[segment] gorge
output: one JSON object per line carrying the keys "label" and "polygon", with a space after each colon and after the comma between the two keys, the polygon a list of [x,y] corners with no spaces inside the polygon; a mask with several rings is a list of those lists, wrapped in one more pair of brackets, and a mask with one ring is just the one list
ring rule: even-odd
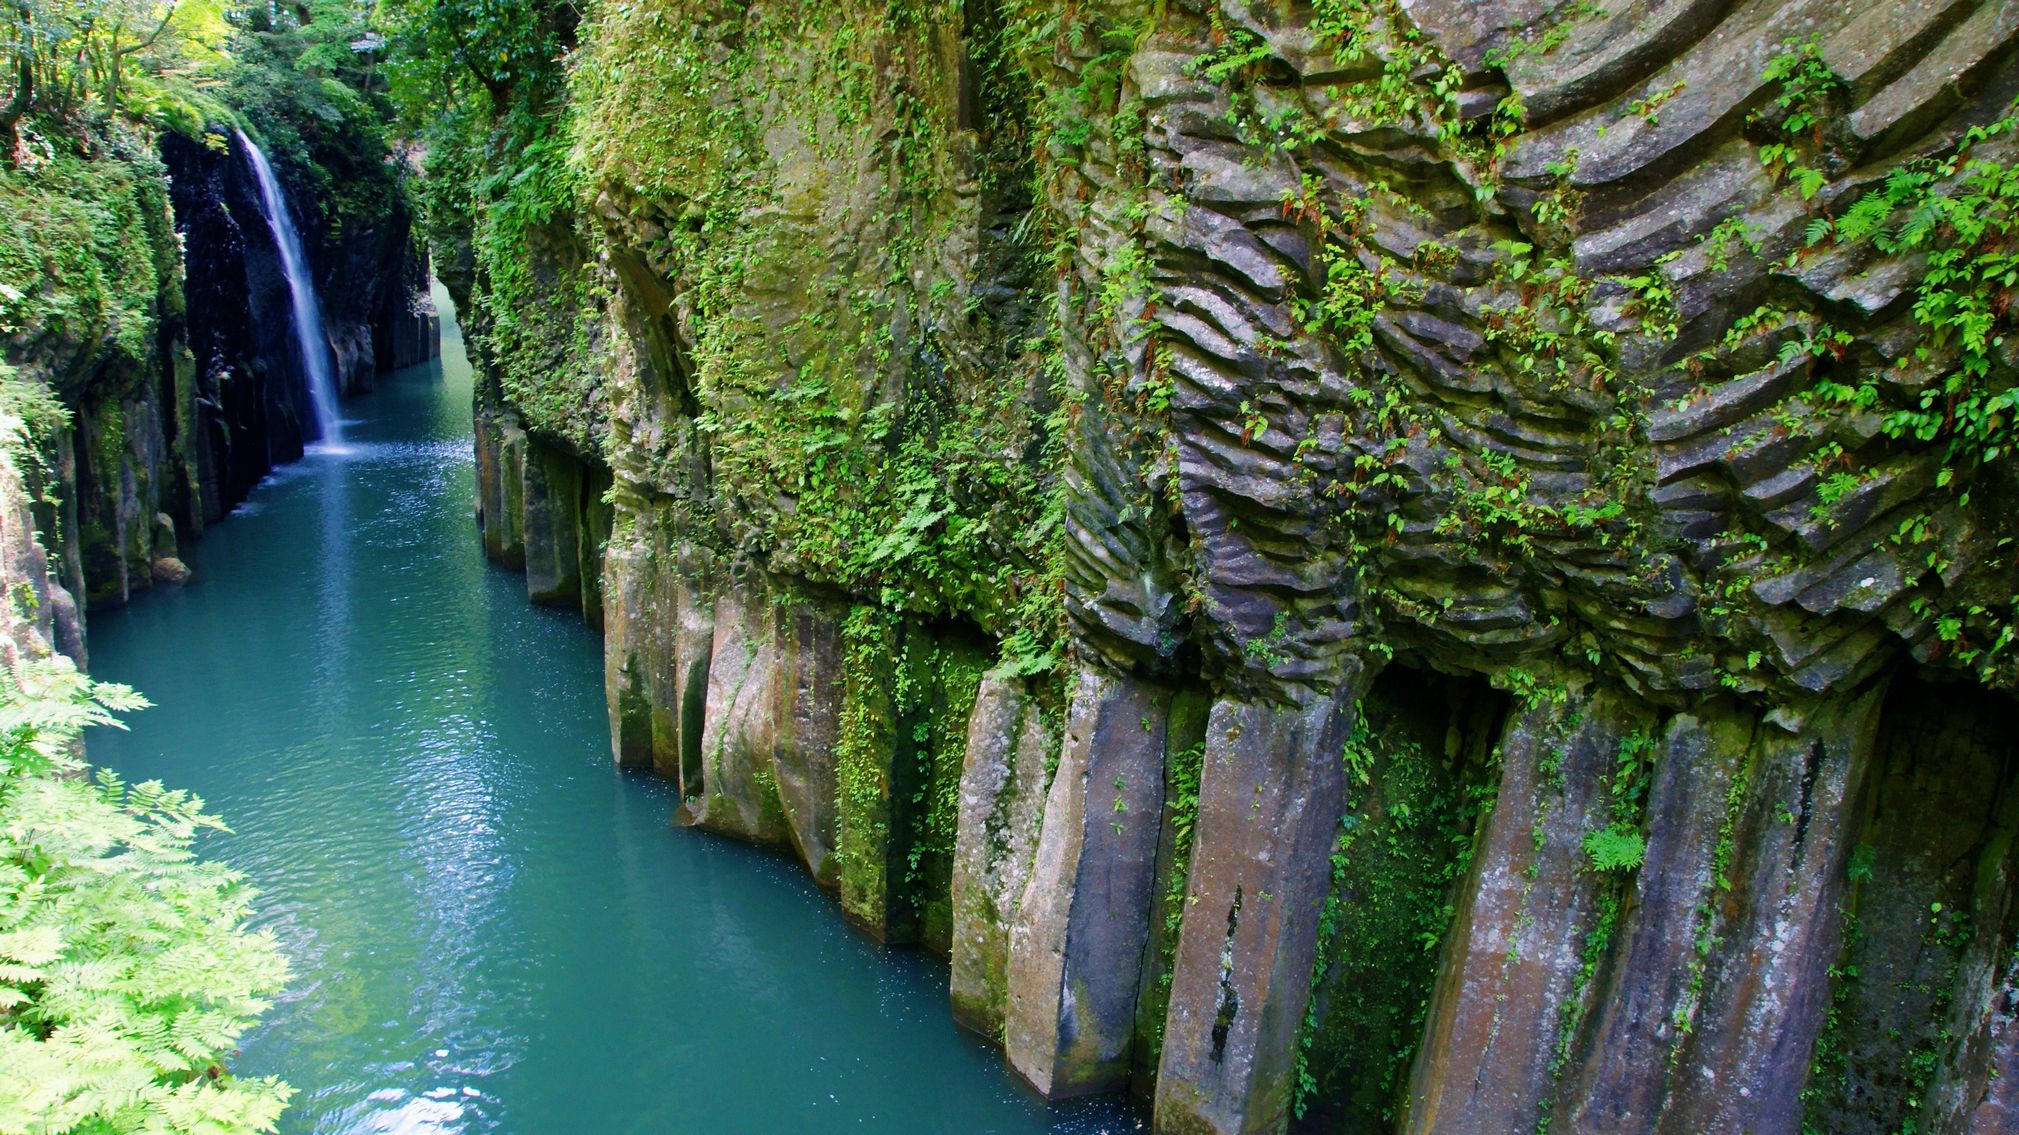
{"label": "gorge", "polygon": [[[244,1074],[281,1073],[299,1092],[282,1121],[283,1131],[846,1131],[1134,1131],[1117,1108],[1084,1107],[1050,1119],[944,1011],[944,967],[884,956],[820,908],[818,893],[773,856],[667,829],[670,794],[648,779],[610,774],[594,634],[526,603],[515,579],[489,569],[468,535],[473,479],[468,370],[446,318],[444,361],[394,373],[343,406],[353,422],[343,454],[317,449],[273,477],[191,554],[200,583],[93,619],[93,673],[143,688],[158,705],[131,718],[132,731],[92,739],[93,759],[136,780],[155,775],[200,792],[233,826],[211,847],[262,885],[262,923],[277,929],[297,976],[233,1064]],[[684,1018],[700,1032],[678,1035],[664,1025]]]}
{"label": "gorge", "polygon": [[[1227,0],[841,4],[398,0],[344,35],[415,149],[351,142],[274,172],[356,207],[298,210],[358,453],[310,455],[192,555],[199,585],[94,619],[94,671],[165,701],[93,755],[134,778],[167,769],[249,823],[217,844],[266,890],[283,928],[349,910],[343,931],[280,936],[310,979],[245,1056],[298,1082],[303,1130],[772,1130],[873,1121],[893,1131],[1426,1132],[2009,1132],[2019,1127],[2019,469],[2012,298],[2019,281],[2019,9],[1993,1]],[[9,193],[106,199],[115,156],[150,282],[148,334],[70,320],[10,277],[7,360],[72,410],[25,473],[4,557],[39,641],[83,661],[83,618],[187,571],[178,551],[317,435],[315,384],[264,220],[244,147],[204,116],[154,147],[1,169]],[[461,390],[434,377],[425,263],[467,332],[474,456],[458,448]],[[846,1036],[859,1063],[832,1082],[888,1093],[821,1112],[810,1035]],[[350,842],[325,800],[353,796],[400,829],[392,843]],[[537,1072],[611,1065],[626,1085],[585,1103]],[[208,671],[176,660],[175,643],[224,634]],[[593,780],[582,750],[604,744],[621,776]],[[649,1102],[658,1075],[681,1086],[682,1112]],[[318,119],[265,111],[264,140]],[[290,720],[347,688],[361,703]]]}

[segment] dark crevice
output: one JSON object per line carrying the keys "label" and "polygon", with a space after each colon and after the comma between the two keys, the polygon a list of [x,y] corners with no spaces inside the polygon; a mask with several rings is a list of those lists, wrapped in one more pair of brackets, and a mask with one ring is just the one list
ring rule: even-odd
{"label": "dark crevice", "polygon": [[1244,897],[1242,888],[1237,884],[1227,918],[1227,930],[1220,957],[1220,997],[1212,1032],[1211,1059],[1216,1063],[1223,1063],[1226,1044],[1232,1024],[1239,1011],[1239,997],[1232,981],[1234,966],[1234,949],[1239,917]]}

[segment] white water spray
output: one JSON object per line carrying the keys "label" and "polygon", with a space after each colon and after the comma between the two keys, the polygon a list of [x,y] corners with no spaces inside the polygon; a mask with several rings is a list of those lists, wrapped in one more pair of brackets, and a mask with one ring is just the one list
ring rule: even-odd
{"label": "white water spray", "polygon": [[307,375],[321,440],[326,447],[340,447],[342,439],[331,356],[318,300],[300,239],[265,153],[240,130],[236,134],[250,160],[259,185],[262,207],[276,241],[291,295],[294,334]]}

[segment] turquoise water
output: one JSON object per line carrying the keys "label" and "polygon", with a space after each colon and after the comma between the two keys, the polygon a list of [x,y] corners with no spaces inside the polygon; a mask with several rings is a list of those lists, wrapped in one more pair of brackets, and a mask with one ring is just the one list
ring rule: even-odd
{"label": "turquoise water", "polygon": [[299,1090],[282,1132],[553,1135],[639,1133],[1117,1133],[1141,1128],[1112,1105],[1049,1111],[1028,1097],[993,1050],[952,1025],[942,962],[880,948],[852,932],[794,862],[666,824],[674,801],[658,780],[616,772],[609,761],[598,638],[572,616],[527,605],[522,578],[486,564],[474,534],[469,370],[451,341],[449,361],[384,378],[379,393],[345,403],[347,453],[318,453],[272,477],[237,514],[186,550],[196,581],[90,619],[93,674],[135,685],[158,705],[131,717],[131,733],[96,732],[90,755],[134,779],[156,777],[199,792],[235,829],[205,842],[261,888],[259,923],[278,933],[297,976],[234,1063],[240,1073],[281,1075]]}

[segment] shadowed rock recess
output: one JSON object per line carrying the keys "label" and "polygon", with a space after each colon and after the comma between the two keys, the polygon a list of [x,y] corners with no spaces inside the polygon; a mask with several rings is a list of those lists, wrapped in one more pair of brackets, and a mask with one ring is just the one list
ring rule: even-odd
{"label": "shadowed rock recess", "polygon": [[[122,606],[135,592],[189,578],[179,547],[228,514],[276,466],[300,458],[315,429],[276,248],[243,155],[216,132],[198,135],[135,129],[117,134],[114,143],[37,166],[17,163],[0,172],[0,197],[15,228],[0,245],[10,283],[0,297],[0,361],[18,371],[21,389],[46,391],[48,407],[28,413],[17,472],[41,567],[21,567],[15,544],[0,556],[0,578],[27,582],[11,601],[55,649],[84,661],[84,610]],[[434,357],[439,331],[425,293],[426,263],[407,208],[396,195],[336,233],[320,223],[292,186],[320,291],[332,297],[326,327],[344,391],[369,390],[375,375]]]}
{"label": "shadowed rock recess", "polygon": [[953,1011],[1048,1096],[1133,1091],[1163,1132],[2010,1132],[2019,1127],[2018,531],[2013,340],[2019,6],[2004,3],[1633,0],[800,4],[664,1],[600,6],[557,33],[572,63],[538,111],[567,145],[489,148],[493,184],[567,187],[538,211],[470,189],[434,236],[477,354],[480,517],[487,552],[602,628],[615,759],[678,784],[681,823],[790,849],[863,929],[949,956]]}

